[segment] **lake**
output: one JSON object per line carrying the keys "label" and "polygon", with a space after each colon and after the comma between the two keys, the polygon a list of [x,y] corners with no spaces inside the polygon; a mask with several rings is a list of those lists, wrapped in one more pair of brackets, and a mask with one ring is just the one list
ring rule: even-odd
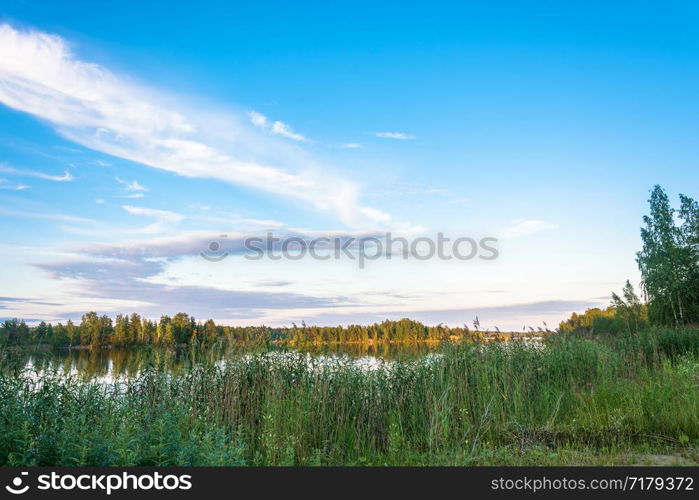
{"label": "lake", "polygon": [[135,376],[147,366],[157,366],[175,374],[201,363],[222,363],[229,359],[263,353],[283,354],[288,352],[305,354],[311,359],[331,361],[335,358],[347,360],[369,367],[382,361],[405,360],[415,359],[439,350],[441,345],[432,343],[403,344],[397,343],[382,343],[378,344],[335,344],[313,345],[295,349],[273,345],[265,346],[253,345],[231,346],[224,348],[174,348],[152,347],[86,349],[12,349],[1,352],[3,370],[17,372],[24,370],[43,372],[57,372],[107,380]]}

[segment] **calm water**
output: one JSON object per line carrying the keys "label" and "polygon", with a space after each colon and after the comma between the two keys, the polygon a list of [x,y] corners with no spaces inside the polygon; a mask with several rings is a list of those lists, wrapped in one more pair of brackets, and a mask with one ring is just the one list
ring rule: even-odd
{"label": "calm water", "polygon": [[151,365],[161,366],[174,374],[200,363],[220,362],[225,360],[257,353],[273,352],[283,353],[287,351],[305,353],[311,356],[325,359],[336,357],[348,357],[363,365],[369,365],[378,360],[407,360],[416,358],[438,350],[440,346],[429,344],[382,344],[378,345],[334,344],[293,350],[274,346],[270,347],[259,346],[231,347],[225,349],[159,348],[134,348],[79,350],[58,349],[54,350],[10,350],[0,353],[2,369],[18,372],[24,370],[29,370],[41,372],[54,371],[109,379],[134,376],[145,367]]}

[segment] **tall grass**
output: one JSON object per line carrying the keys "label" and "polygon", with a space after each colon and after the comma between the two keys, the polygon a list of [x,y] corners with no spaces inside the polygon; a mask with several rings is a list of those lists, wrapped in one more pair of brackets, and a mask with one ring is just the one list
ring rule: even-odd
{"label": "tall grass", "polygon": [[272,353],[198,364],[177,375],[156,367],[144,370],[139,375],[110,385],[56,374],[0,374],[0,465],[272,465],[429,464],[480,463],[496,449],[524,450],[534,446],[589,449],[642,446],[660,443],[683,447],[699,443],[699,331],[688,329],[655,329],[635,336],[584,338],[557,335],[539,346],[522,342],[463,344],[446,347],[440,354],[413,361],[384,362],[368,368],[343,358],[330,361],[296,353]]}

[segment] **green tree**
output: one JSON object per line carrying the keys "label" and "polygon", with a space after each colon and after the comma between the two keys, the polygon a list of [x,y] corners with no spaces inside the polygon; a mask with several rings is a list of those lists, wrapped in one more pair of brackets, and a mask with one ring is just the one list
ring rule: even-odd
{"label": "green tree", "polygon": [[47,341],[48,333],[48,326],[45,321],[41,321],[35,330],[35,337],[34,341],[38,344],[41,344]]}
{"label": "green tree", "polygon": [[12,318],[4,321],[2,327],[2,336],[5,343],[9,345],[16,345],[19,341],[19,320],[16,318]]}
{"label": "green tree", "polygon": [[69,346],[75,345],[75,342],[79,340],[79,333],[78,329],[70,319],[66,322],[66,339]]}
{"label": "green tree", "polygon": [[114,333],[112,343],[117,346],[122,346],[127,343],[127,339],[129,327],[128,317],[123,316],[122,314],[118,314],[115,319],[114,328]]}
{"label": "green tree", "polygon": [[105,315],[99,317],[96,312],[89,312],[82,316],[80,328],[80,340],[82,345],[89,345],[93,347],[98,347],[112,342],[113,329],[111,318]]}
{"label": "green tree", "polygon": [[80,326],[80,345],[89,345],[93,344],[93,339],[99,339],[100,326],[99,323],[99,318],[96,312],[92,311],[87,313],[82,316]]}
{"label": "green tree", "polygon": [[[644,226],[641,230],[643,248],[637,255],[637,262],[643,278],[643,287],[649,306],[649,318],[653,323],[668,324],[686,324],[699,320],[699,262],[696,243],[699,236],[698,228],[699,212],[696,202],[689,197],[681,196],[681,207],[679,211],[672,208],[667,195],[660,186],[654,186],[649,201],[651,213],[643,218]],[[676,224],[676,216],[680,223]]]}
{"label": "green tree", "polygon": [[128,323],[128,329],[127,342],[130,344],[144,344],[143,327],[142,320],[139,314],[134,312],[131,316]]}
{"label": "green tree", "polygon": [[209,344],[213,344],[216,340],[218,335],[217,328],[215,323],[211,318],[205,322],[203,329],[204,331],[204,341]]}
{"label": "green tree", "polygon": [[[166,315],[162,315],[158,323],[156,335],[157,339],[157,344],[166,343],[166,337],[172,337],[171,322],[171,318]],[[169,328],[169,334],[167,333]]]}
{"label": "green tree", "polygon": [[51,343],[55,346],[64,346],[68,345],[67,337],[66,332],[66,328],[60,321],[53,329],[53,337]]}

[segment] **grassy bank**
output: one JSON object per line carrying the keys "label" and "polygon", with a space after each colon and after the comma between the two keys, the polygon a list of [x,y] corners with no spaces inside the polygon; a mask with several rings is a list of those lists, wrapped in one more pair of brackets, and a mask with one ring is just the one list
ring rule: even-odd
{"label": "grassy bank", "polygon": [[138,377],[110,385],[54,375],[0,375],[0,465],[345,465],[575,463],[635,463],[642,457],[670,454],[688,462],[696,461],[699,431],[699,331],[695,329],[653,329],[637,335],[587,338],[554,335],[539,346],[522,342],[448,345],[439,355],[363,368],[350,360],[329,362],[295,353],[259,355],[229,360],[226,364],[204,363],[174,377],[156,366],[145,370]]}

